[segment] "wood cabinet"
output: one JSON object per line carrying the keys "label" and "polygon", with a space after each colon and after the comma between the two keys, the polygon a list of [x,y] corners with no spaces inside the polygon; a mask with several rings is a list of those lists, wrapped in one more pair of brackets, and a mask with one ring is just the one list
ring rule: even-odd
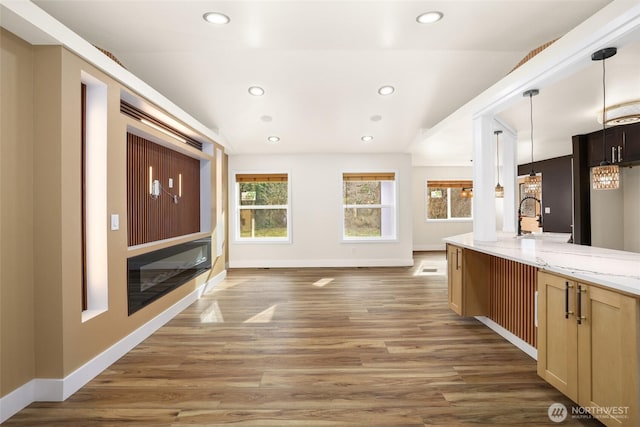
{"label": "wood cabinet", "polygon": [[488,314],[488,289],[489,255],[459,247],[447,243],[448,281],[448,307],[461,316],[483,316]]}
{"label": "wood cabinet", "polygon": [[607,426],[638,426],[638,413],[639,386],[638,373],[640,369],[638,324],[640,319],[638,299],[621,293],[544,272],[538,272],[538,374],[544,379],[577,403],[591,412]]}
{"label": "wood cabinet", "polygon": [[[637,164],[640,160],[640,123],[627,125],[610,127],[605,130],[606,137],[603,143],[603,135],[601,130],[595,131],[587,135],[589,150],[589,166],[591,167],[599,165],[603,158],[612,163],[612,164],[629,165]],[[615,153],[615,158],[612,158],[612,147]]]}
{"label": "wood cabinet", "polygon": [[623,136],[622,141],[623,147],[621,155],[622,163],[627,164],[636,164],[640,162],[640,124],[625,126],[622,131]]}

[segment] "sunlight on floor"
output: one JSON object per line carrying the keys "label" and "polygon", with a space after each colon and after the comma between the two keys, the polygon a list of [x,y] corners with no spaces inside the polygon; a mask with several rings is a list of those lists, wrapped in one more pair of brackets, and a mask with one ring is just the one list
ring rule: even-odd
{"label": "sunlight on floor", "polygon": [[276,309],[277,305],[276,303],[270,307],[250,318],[242,323],[269,323],[272,319]]}
{"label": "sunlight on floor", "polygon": [[200,315],[200,319],[201,323],[223,323],[224,319],[220,308],[217,300],[214,300],[211,305],[208,306]]}
{"label": "sunlight on floor", "polygon": [[247,282],[246,280],[231,280],[225,279],[225,280],[217,284],[213,287],[205,291],[203,295],[211,295],[218,292],[235,287],[236,286],[243,284]]}
{"label": "sunlight on floor", "polygon": [[335,278],[322,278],[313,283],[312,285],[318,287],[323,287],[328,284],[335,280],[333,279]]}

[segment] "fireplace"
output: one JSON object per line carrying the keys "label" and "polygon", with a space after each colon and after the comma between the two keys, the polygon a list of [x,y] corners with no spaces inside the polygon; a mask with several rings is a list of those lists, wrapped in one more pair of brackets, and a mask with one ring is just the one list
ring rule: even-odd
{"label": "fireplace", "polygon": [[128,314],[130,315],[197,276],[211,268],[211,238],[208,237],[165,248],[140,255],[128,259]]}

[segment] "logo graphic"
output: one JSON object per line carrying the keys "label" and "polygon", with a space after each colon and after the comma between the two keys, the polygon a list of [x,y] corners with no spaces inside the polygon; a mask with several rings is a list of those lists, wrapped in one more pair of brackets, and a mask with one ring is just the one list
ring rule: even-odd
{"label": "logo graphic", "polygon": [[548,416],[550,420],[556,423],[561,423],[567,418],[568,412],[567,408],[564,404],[560,403],[554,403],[549,406],[548,411]]}

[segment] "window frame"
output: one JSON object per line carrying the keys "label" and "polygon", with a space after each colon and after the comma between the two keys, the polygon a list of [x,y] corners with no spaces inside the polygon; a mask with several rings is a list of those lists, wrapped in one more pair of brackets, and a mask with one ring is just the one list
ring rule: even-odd
{"label": "window frame", "polygon": [[[424,222],[449,222],[453,223],[458,222],[473,222],[473,197],[471,197],[470,217],[451,217],[451,190],[459,188],[473,188],[473,181],[469,179],[434,180],[427,179],[424,183],[424,194],[425,198],[423,207],[424,211]],[[428,218],[429,208],[429,198],[430,200],[429,185],[429,181],[443,184],[450,183],[447,185],[441,185],[440,188],[446,188],[447,192],[447,218]]]}
{"label": "window frame", "polygon": [[[340,226],[341,232],[341,243],[373,243],[398,242],[398,235],[399,227],[398,220],[399,216],[398,189],[398,173],[395,171],[371,172],[348,172],[344,171],[341,175],[340,184],[340,195],[341,199],[340,214],[341,222]],[[384,235],[367,237],[361,236],[346,236],[345,231],[345,209],[350,208],[381,209],[390,208],[392,217],[391,223],[393,228],[389,236]],[[370,180],[364,179],[359,179],[359,181],[379,181],[377,182],[389,181],[393,181],[393,197],[391,197],[393,204],[384,203],[374,204],[344,204],[344,190],[345,176],[353,176],[370,177]],[[386,179],[372,179],[381,177]],[[394,177],[388,180],[389,175]],[[356,179],[351,179],[351,181],[356,181]]]}
{"label": "window frame", "polygon": [[[233,234],[235,243],[246,244],[292,244],[291,214],[291,175],[288,171],[284,171],[273,172],[237,171],[233,173],[233,181],[234,189],[233,193],[234,201],[234,229]],[[267,177],[272,176],[286,176],[287,190],[287,205],[253,205],[241,206],[240,183],[236,177],[247,175],[263,176]],[[243,210],[269,210],[284,209],[286,212],[286,223],[287,237],[242,237],[240,227],[241,223],[240,218],[240,212]],[[268,181],[260,181],[256,180],[255,182],[270,182]]]}

